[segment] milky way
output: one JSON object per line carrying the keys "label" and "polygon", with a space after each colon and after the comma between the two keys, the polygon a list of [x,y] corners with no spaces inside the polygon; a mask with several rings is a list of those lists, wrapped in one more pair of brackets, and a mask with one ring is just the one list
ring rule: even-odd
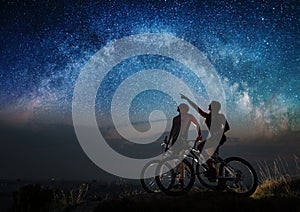
{"label": "milky way", "polygon": [[[107,44],[127,36],[142,33],[165,33],[182,39],[195,46],[206,55],[220,77],[226,96],[227,117],[235,128],[251,125],[262,132],[276,134],[287,131],[300,131],[300,125],[300,49],[300,8],[299,1],[166,1],[129,1],[121,3],[117,1],[92,2],[62,1],[46,1],[26,3],[7,2],[1,4],[0,65],[0,114],[4,123],[16,116],[19,122],[38,121],[61,123],[70,121],[71,117],[73,90],[80,72],[89,59],[99,50]],[[178,77],[188,84],[194,92],[198,94],[200,106],[206,109],[209,102],[204,83],[195,78],[186,67],[171,59],[152,55],[131,58],[120,63],[107,75],[99,88],[96,109],[103,114],[109,112],[113,95],[119,84],[131,75],[145,69],[162,69]],[[163,109],[169,118],[176,114],[174,101],[158,91],[140,93],[132,103],[132,120],[140,121],[141,117],[147,117],[153,109]],[[163,104],[158,107],[157,102]]]}

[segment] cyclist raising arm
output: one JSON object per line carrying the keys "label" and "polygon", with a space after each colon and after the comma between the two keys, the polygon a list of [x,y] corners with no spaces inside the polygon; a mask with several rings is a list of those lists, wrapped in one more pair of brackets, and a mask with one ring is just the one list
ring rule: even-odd
{"label": "cyclist raising arm", "polygon": [[[224,143],[227,139],[225,134],[230,128],[227,120],[223,114],[219,113],[221,108],[221,104],[220,103],[216,101],[212,101],[209,105],[208,109],[210,112],[208,113],[204,111],[193,102],[187,97],[185,95],[181,94],[181,98],[187,100],[190,105],[204,118],[205,118],[205,122],[209,130],[210,134],[212,138],[220,138],[220,142],[215,151],[216,152],[217,152],[220,146],[224,144]],[[213,126],[212,124],[212,119],[214,122]]]}
{"label": "cyclist raising arm", "polygon": [[[190,105],[204,118],[205,118],[205,122],[209,130],[210,136],[208,146],[212,146],[216,146],[216,148],[212,147],[213,148],[206,148],[209,150],[210,154],[212,157],[216,154],[218,153],[220,146],[224,144],[227,139],[225,133],[226,132],[230,129],[228,122],[224,115],[220,113],[221,105],[220,103],[216,101],[212,101],[209,105],[208,110],[211,112],[207,113],[205,112],[187,97],[185,95],[181,94],[181,98],[187,100]],[[213,169],[213,174],[214,176],[217,171],[215,167],[213,163],[209,159],[207,162],[208,166]],[[198,145],[198,150],[201,152],[203,148],[206,141],[205,141]],[[218,144],[217,145],[213,145],[213,142],[218,142]],[[214,121],[213,125],[212,121]]]}

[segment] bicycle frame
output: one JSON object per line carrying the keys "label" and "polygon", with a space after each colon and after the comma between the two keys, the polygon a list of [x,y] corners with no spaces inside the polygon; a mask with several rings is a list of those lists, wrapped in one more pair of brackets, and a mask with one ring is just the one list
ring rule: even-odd
{"label": "bicycle frame", "polygon": [[[198,150],[196,148],[197,140],[195,140],[194,143],[193,147],[189,151],[187,150],[185,155],[184,156],[185,158],[189,158],[192,159],[193,163],[195,162],[201,164],[199,165],[204,164],[206,163],[205,158],[202,153]],[[218,158],[222,160],[222,159],[218,157]]]}

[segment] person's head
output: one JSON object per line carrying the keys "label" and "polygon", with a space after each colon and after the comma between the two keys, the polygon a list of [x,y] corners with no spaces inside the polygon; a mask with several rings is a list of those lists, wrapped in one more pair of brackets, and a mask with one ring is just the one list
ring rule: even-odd
{"label": "person's head", "polygon": [[189,110],[189,106],[187,105],[188,104],[182,103],[178,106],[177,110],[179,113],[184,114],[188,112]]}
{"label": "person's head", "polygon": [[212,101],[210,104],[208,109],[211,111],[218,112],[221,110],[221,106],[220,102],[216,101]]}

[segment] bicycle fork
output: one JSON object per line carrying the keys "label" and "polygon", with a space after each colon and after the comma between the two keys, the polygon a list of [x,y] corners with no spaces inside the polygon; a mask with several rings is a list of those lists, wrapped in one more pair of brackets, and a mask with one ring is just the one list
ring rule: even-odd
{"label": "bicycle fork", "polygon": [[[236,174],[235,170],[232,169],[234,168],[228,167],[228,165],[226,164],[222,167],[224,167],[223,173],[221,175],[223,176],[218,176],[218,179],[229,180],[235,180],[236,178]],[[225,172],[226,174],[228,176],[225,176]]]}

